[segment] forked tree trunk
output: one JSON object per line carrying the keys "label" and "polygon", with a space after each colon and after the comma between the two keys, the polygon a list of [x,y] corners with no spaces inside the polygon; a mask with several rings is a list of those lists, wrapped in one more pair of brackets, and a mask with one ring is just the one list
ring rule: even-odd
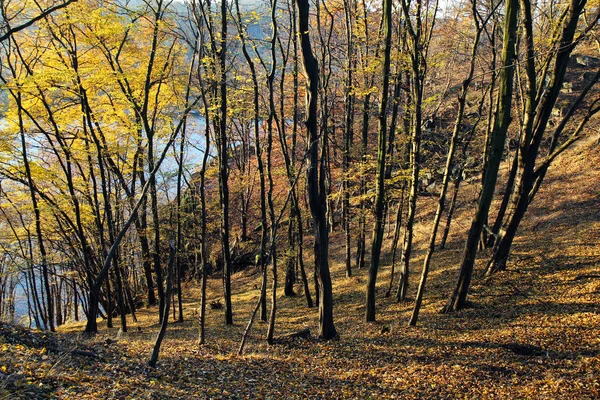
{"label": "forked tree trunk", "polygon": [[163,316],[161,320],[159,334],[158,332],[148,364],[150,367],[155,368],[157,363],[162,342],[166,333],[168,322],[169,310],[171,298],[173,283],[174,265],[176,253],[175,243],[170,242],[170,252],[167,270],[166,295],[164,305],[164,309],[161,314]]}

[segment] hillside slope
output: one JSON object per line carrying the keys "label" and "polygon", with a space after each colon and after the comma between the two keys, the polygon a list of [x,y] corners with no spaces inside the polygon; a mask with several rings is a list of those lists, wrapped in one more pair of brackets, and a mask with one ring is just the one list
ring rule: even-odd
{"label": "hillside slope", "polygon": [[[378,324],[363,323],[366,271],[357,271],[354,278],[345,278],[340,244],[332,247],[336,326],[340,334],[339,340],[325,343],[310,339],[282,339],[272,348],[263,341],[266,325],[255,323],[244,357],[233,356],[258,294],[258,274],[248,270],[234,275],[234,327],[224,327],[221,310],[208,310],[207,345],[199,349],[196,344],[198,293],[195,283],[186,286],[186,323],[170,325],[156,371],[145,366],[158,327],[156,309],[141,310],[129,333],[103,328],[96,337],[81,336],[82,324],[75,324],[62,328],[59,334],[29,331],[0,324],[0,398],[96,398],[100,399],[225,398],[497,398],[579,399],[600,397],[600,308],[600,144],[597,139],[584,141],[565,153],[553,166],[520,231],[507,270],[487,281],[479,278],[486,257],[481,256],[470,299],[472,307],[460,313],[448,315],[438,314],[454,283],[464,235],[470,216],[459,208],[447,250],[436,253],[418,328],[407,327],[412,303],[396,303],[382,296],[389,279],[389,262],[383,262],[378,303]],[[280,297],[276,334],[282,335],[308,327],[314,331],[318,318],[317,309],[305,309],[302,296],[288,298]],[[427,197],[421,200],[411,292],[414,293],[434,201]],[[220,297],[220,278],[210,280],[210,301]],[[474,186],[463,191],[463,204],[473,198]],[[333,243],[342,243],[341,233],[333,234]]]}

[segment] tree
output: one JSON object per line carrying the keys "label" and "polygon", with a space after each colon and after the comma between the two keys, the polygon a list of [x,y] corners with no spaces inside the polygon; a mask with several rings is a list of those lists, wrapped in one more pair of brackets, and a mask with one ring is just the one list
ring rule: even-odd
{"label": "tree", "polygon": [[459,135],[465,111],[467,95],[474,75],[480,38],[492,13],[484,19],[480,19],[477,7],[477,2],[472,0],[471,5],[471,15],[476,27],[476,31],[471,51],[471,55],[467,77],[463,80],[461,91],[458,97],[458,109],[449,147],[444,170],[441,190],[439,196],[427,250],[424,260],[421,277],[417,292],[412,315],[408,325],[415,326],[417,322],[429,269],[432,256],[434,252],[438,229],[445,206],[447,189],[452,172],[452,167],[454,160],[454,155],[458,145]]}
{"label": "tree", "polygon": [[382,72],[383,80],[382,84],[378,115],[378,146],[377,181],[374,216],[375,220],[373,231],[371,258],[367,285],[366,306],[366,322],[375,322],[375,305],[377,272],[379,267],[383,237],[384,200],[386,195],[385,190],[387,127],[387,109],[390,73],[392,34],[392,4],[391,0],[384,0],[383,5],[383,15],[384,43]]}
{"label": "tree", "polygon": [[307,180],[309,204],[314,223],[314,244],[315,264],[319,285],[319,336],[324,339],[333,339],[337,334],[333,321],[333,302],[331,278],[329,268],[329,229],[326,216],[326,200],[325,169],[323,155],[325,149],[321,148],[321,157],[319,157],[319,143],[323,147],[327,145],[326,135],[319,141],[317,126],[317,102],[319,82],[319,76],[318,63],[313,54],[309,34],[309,0],[297,0],[298,14],[298,29],[297,33],[300,38],[300,44],[307,84],[306,97],[306,124],[308,140],[308,159]]}
{"label": "tree", "polygon": [[352,276],[351,239],[350,179],[349,174],[351,154],[350,156],[353,135],[354,113],[355,98],[353,86],[353,73],[356,66],[356,61],[353,48],[354,44],[354,14],[351,6],[355,2],[352,0],[344,0],[344,10],[346,37],[346,74],[344,84],[344,124],[343,151],[342,171],[343,187],[343,197],[342,224],[345,232],[346,256],[346,277]]}
{"label": "tree", "polygon": [[217,52],[219,71],[219,105],[218,126],[219,130],[217,138],[217,149],[219,160],[219,177],[220,203],[222,208],[221,219],[221,241],[223,256],[223,260],[225,311],[225,323],[228,325],[233,324],[233,318],[231,296],[231,279],[232,267],[231,262],[229,216],[229,197],[228,174],[228,156],[227,119],[227,71],[226,67],[227,47],[227,31],[228,27],[227,18],[227,0],[221,0],[221,22],[220,41],[221,45]]}
{"label": "tree", "polygon": [[66,7],[72,3],[76,2],[78,0],[66,0],[63,2],[47,8],[43,10],[37,15],[23,22],[19,21],[19,24],[15,26],[11,26],[10,20],[7,17],[3,6],[2,14],[6,32],[0,36],[0,43],[8,39],[16,33],[26,29],[30,27],[38,21],[46,18],[55,12]]}
{"label": "tree", "polygon": [[511,121],[511,112],[515,66],[514,62],[517,31],[517,19],[519,2],[515,0],[507,0],[506,4],[502,58],[502,69],[499,74],[498,81],[499,94],[495,121],[490,141],[490,150],[486,165],[484,183],[480,194],[476,213],[471,223],[462,258],[457,284],[442,312],[447,313],[460,310],[465,307],[473,270],[479,238],[488,214],[493,196],[507,132]]}
{"label": "tree", "polygon": [[408,201],[408,210],[405,222],[405,231],[401,259],[400,274],[396,297],[399,302],[406,299],[409,281],[409,268],[413,242],[413,233],[419,178],[421,151],[421,138],[422,134],[424,85],[427,72],[427,55],[434,29],[439,2],[435,2],[432,12],[432,18],[429,17],[429,3],[422,4],[420,0],[416,2],[415,17],[411,18],[411,3],[403,0],[401,4],[408,38],[411,78],[411,105],[414,110],[411,116],[411,144],[410,159],[411,177]]}
{"label": "tree", "polygon": [[[585,35],[598,21],[600,14],[596,13],[580,34],[576,37],[579,21],[587,2],[586,0],[573,0],[568,3],[558,22],[563,26],[559,34],[552,44],[553,50],[542,65],[540,77],[536,66],[534,28],[532,6],[528,0],[522,0],[522,5],[526,62],[525,68],[527,87],[525,91],[525,114],[520,130],[518,157],[515,162],[517,174],[514,191],[511,197],[511,209],[506,223],[500,231],[492,259],[488,265],[487,274],[505,269],[510,250],[518,228],[535,194],[534,185],[539,188],[547,169],[554,158],[559,139],[568,122],[574,117],[575,113],[598,80],[598,73],[588,82],[551,135],[551,148],[548,159],[536,169],[536,164],[541,144],[548,127],[552,113],[556,105],[566,75],[571,54],[577,45]],[[595,101],[589,106],[571,138],[561,148],[561,152],[576,140],[591,117],[599,111]],[[537,82],[549,81],[548,85],[541,84],[537,87]],[[553,64],[551,70],[546,66]],[[505,196],[509,195],[508,190]]]}
{"label": "tree", "polygon": [[171,241],[170,246],[169,260],[167,268],[166,287],[166,297],[164,305],[164,309],[162,312],[163,317],[161,321],[160,328],[156,338],[148,364],[151,367],[155,368],[157,363],[162,342],[166,333],[172,291],[174,270],[174,266],[176,254],[175,244]]}

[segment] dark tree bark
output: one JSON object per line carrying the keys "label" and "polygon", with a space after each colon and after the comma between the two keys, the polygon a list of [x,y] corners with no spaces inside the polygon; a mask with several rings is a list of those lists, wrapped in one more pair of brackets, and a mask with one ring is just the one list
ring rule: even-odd
{"label": "dark tree bark", "polygon": [[[313,54],[309,34],[309,0],[298,0],[297,4],[299,16],[297,33],[300,38],[300,42],[307,82],[306,101],[306,119],[305,124],[307,128],[309,163],[307,174],[308,198],[313,220],[315,237],[314,242],[315,264],[319,285],[319,336],[324,339],[331,339],[337,336],[333,320],[333,305],[332,286],[329,268],[329,234],[326,216],[326,198],[323,159],[319,160],[319,143],[317,123],[317,103],[319,79],[318,63]],[[326,138],[323,138],[322,146],[326,146]]]}
{"label": "dark tree bark", "polygon": [[[298,77],[299,68],[298,53],[298,44],[297,25],[296,0],[292,0],[292,17],[293,46],[294,50],[293,55],[293,107],[292,130],[292,143],[291,152],[292,156],[291,160],[292,170],[296,168],[297,139],[298,121],[299,86]],[[303,250],[304,240],[304,228],[302,216],[302,209],[300,206],[300,200],[297,190],[293,200],[292,207],[296,220],[298,243],[297,242],[298,250],[297,259],[303,284],[305,297],[307,302],[307,308],[313,308],[313,302],[309,287],[307,275],[305,270]]]}
{"label": "dark tree bark", "polygon": [[232,271],[230,245],[229,210],[228,159],[227,116],[227,73],[226,66],[227,44],[227,34],[228,28],[227,19],[228,13],[226,0],[221,0],[221,33],[220,40],[221,46],[218,51],[219,71],[219,116],[218,127],[219,127],[217,148],[219,159],[219,173],[220,203],[222,208],[221,217],[221,241],[223,256],[224,268],[223,272],[225,309],[225,323],[229,325],[233,324],[233,318],[231,296],[231,275]]}
{"label": "dark tree bark", "polygon": [[353,72],[356,65],[353,48],[354,44],[353,17],[353,12],[351,8],[352,0],[344,0],[345,27],[346,31],[346,70],[347,68],[344,85],[344,131],[343,142],[342,179],[343,193],[342,216],[342,223],[345,235],[346,258],[345,262],[346,266],[346,277],[352,277],[351,233],[350,183],[349,178],[350,155],[353,133],[355,96],[352,89],[353,85]]}
{"label": "dark tree bark", "polygon": [[268,187],[267,198],[269,214],[271,237],[269,250],[272,268],[272,276],[271,309],[269,319],[267,334],[267,343],[273,344],[277,306],[277,291],[278,285],[277,262],[277,251],[276,240],[277,222],[275,218],[275,214],[273,198],[274,185],[272,171],[272,157],[274,121],[276,117],[276,110],[274,96],[274,82],[277,65],[276,44],[278,32],[278,27],[276,19],[277,0],[271,0],[271,20],[272,36],[270,42],[270,53],[271,63],[270,68],[267,73],[267,78],[269,109],[269,114],[267,120],[267,169]]}
{"label": "dark tree bark", "polygon": [[[206,173],[211,144],[210,139],[210,123],[209,104],[203,88],[202,91],[202,97],[203,101],[206,126],[205,127],[205,146],[200,174],[200,181],[201,229],[200,256],[202,264],[201,289],[200,329],[199,339],[198,344],[203,346],[206,342],[206,332],[205,328],[206,322],[206,295],[208,260],[207,248],[206,244],[207,240],[207,225],[206,194]],[[201,76],[200,70],[197,75]],[[203,47],[199,45],[199,50]]]}
{"label": "dark tree bark", "polygon": [[387,129],[387,110],[391,55],[392,33],[392,0],[384,0],[383,5],[383,17],[384,41],[383,64],[382,74],[383,78],[378,115],[378,150],[377,173],[375,208],[374,216],[375,220],[372,243],[371,260],[368,276],[366,298],[366,322],[375,322],[375,311],[376,283],[381,254],[381,250],[384,232],[384,212],[385,188]]}

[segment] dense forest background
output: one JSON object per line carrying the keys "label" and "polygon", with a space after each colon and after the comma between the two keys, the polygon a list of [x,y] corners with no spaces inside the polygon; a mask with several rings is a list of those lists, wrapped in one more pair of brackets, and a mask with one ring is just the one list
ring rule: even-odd
{"label": "dense forest background", "polygon": [[[244,321],[238,352],[242,354],[255,319],[267,322],[266,339],[270,345],[277,341],[278,302],[298,295],[297,314],[318,307],[318,337],[324,340],[345,336],[336,326],[336,281],[332,281],[331,264],[343,265],[345,277],[361,288],[361,321],[376,322],[381,302],[411,304],[407,324],[417,325],[433,257],[457,249],[444,263],[455,272],[434,291],[446,299],[438,311],[448,315],[467,308],[476,266],[492,288],[495,275],[511,267],[513,246],[520,228],[554,164],[576,146],[597,142],[600,65],[598,33],[599,3],[585,0],[358,1],[272,0],[268,2],[128,0],[2,1],[0,180],[0,319],[54,332],[61,325],[82,319],[87,333],[98,333],[99,318],[125,334],[149,306],[159,327],[149,363],[155,367],[170,318],[182,323],[190,317],[188,297],[197,296],[193,317],[200,345],[206,344],[207,309],[219,313],[225,326]],[[232,292],[250,285],[260,293],[242,313],[238,313]],[[584,181],[579,189],[584,193],[594,185]],[[583,211],[598,213],[594,201]]]}

